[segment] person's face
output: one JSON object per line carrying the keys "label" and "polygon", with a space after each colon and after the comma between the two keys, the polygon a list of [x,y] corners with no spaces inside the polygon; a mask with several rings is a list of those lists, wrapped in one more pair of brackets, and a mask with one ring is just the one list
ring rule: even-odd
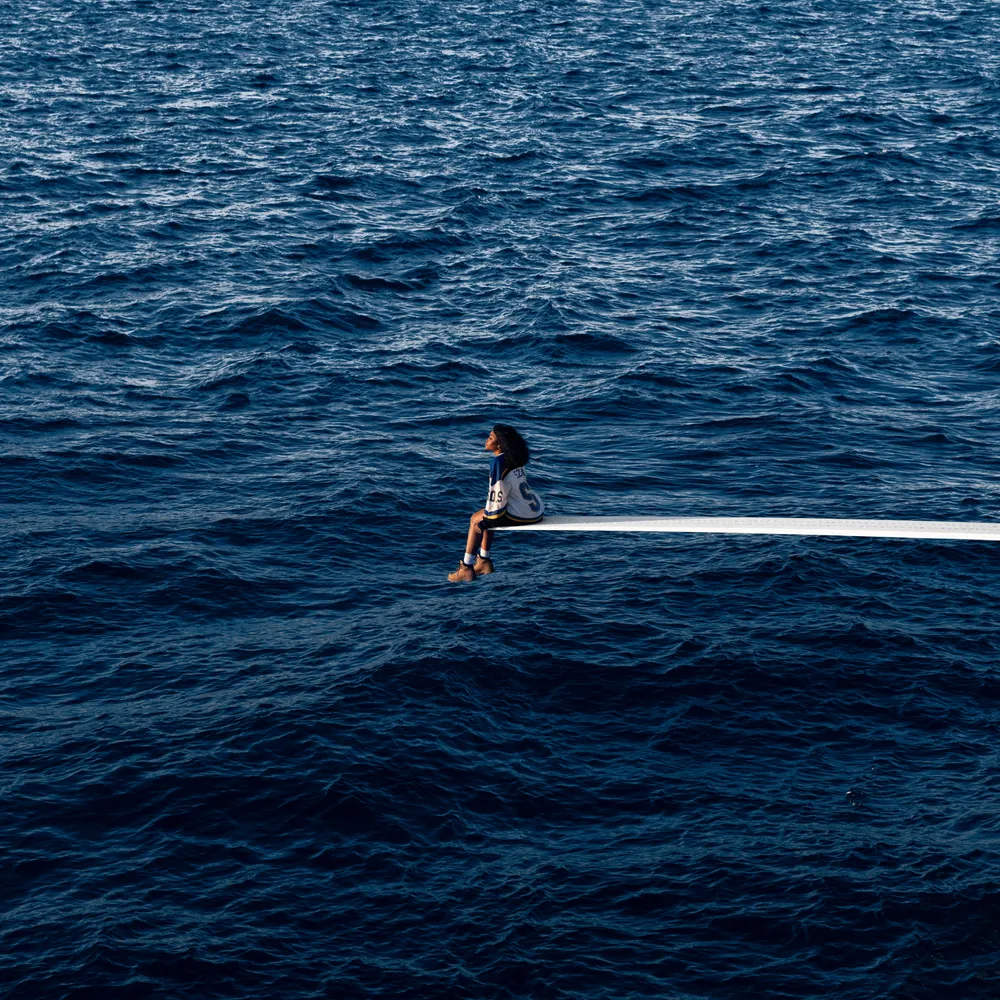
{"label": "person's face", "polygon": [[484,444],[484,449],[496,453],[499,449],[499,443],[494,432],[491,431]]}

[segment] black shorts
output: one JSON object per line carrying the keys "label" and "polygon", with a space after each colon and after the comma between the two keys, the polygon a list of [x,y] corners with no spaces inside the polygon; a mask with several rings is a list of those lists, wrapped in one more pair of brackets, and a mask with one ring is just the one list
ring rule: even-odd
{"label": "black shorts", "polygon": [[540,517],[530,520],[521,520],[510,517],[505,511],[499,517],[493,518],[482,518],[479,523],[480,530],[491,530],[497,527],[507,527],[528,524],[533,524],[538,523],[543,519]]}

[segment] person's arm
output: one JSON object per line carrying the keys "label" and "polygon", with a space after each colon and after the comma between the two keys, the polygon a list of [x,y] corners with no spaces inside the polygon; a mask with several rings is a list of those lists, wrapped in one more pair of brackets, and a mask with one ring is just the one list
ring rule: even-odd
{"label": "person's arm", "polygon": [[498,519],[507,509],[507,498],[505,494],[504,477],[506,470],[505,455],[494,456],[491,464],[490,475],[489,492],[485,508],[485,520]]}

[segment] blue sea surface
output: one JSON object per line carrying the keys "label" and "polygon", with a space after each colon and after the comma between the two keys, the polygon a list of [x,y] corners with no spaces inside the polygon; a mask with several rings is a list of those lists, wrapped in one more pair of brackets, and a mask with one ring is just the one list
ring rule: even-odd
{"label": "blue sea surface", "polygon": [[486,501],[486,434],[496,420],[518,426],[533,449],[529,478],[551,514],[816,516],[1000,521],[1000,6],[989,4],[692,0],[598,3],[215,0],[7,0],[0,8],[0,988],[4,1000],[176,998],[680,998],[997,998],[1000,984],[1000,546],[986,542],[620,534],[498,533],[493,576],[451,585],[469,515]]}

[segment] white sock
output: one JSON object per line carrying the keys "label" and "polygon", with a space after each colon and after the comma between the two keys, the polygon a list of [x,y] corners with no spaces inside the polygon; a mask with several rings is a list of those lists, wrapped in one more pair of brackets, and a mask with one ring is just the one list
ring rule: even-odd
{"label": "white sock", "polygon": [[481,547],[480,546],[479,553],[480,557],[484,559],[489,559],[489,552]]}
{"label": "white sock", "polygon": [[466,552],[463,559],[464,564],[468,566],[473,566],[475,562],[475,554],[473,553]]}

